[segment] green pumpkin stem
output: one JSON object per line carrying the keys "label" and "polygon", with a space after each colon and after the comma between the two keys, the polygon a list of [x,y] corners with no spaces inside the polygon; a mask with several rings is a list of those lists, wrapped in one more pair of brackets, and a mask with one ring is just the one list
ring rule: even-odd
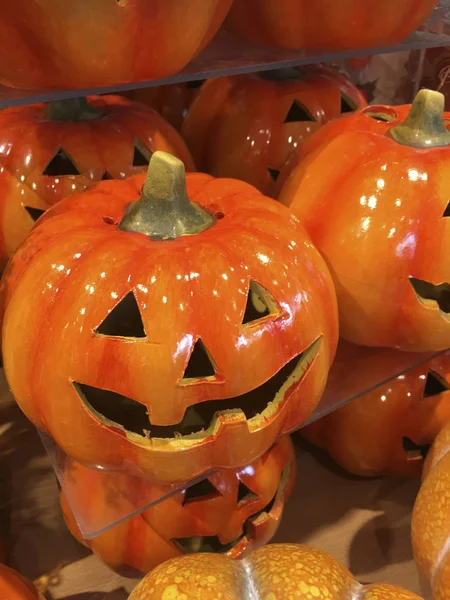
{"label": "green pumpkin stem", "polygon": [[76,98],[57,100],[48,103],[45,112],[45,118],[54,121],[70,121],[74,122],[85,121],[102,118],[104,113],[89,103],[86,97],[79,97],[81,98]]}
{"label": "green pumpkin stem", "polygon": [[185,170],[183,162],[168,153],[157,151],[152,155],[142,193],[140,198],[129,206],[119,225],[120,230],[143,234],[154,240],[173,240],[182,236],[197,234],[215,225],[215,217],[200,206],[191,202],[188,196],[186,187]]}
{"label": "green pumpkin stem", "polygon": [[413,102],[409,113],[405,121],[393,127],[388,131],[388,135],[400,144],[417,148],[445,147],[450,145],[450,132],[446,129],[443,116],[445,103],[445,96],[440,92],[422,89],[417,94]]}

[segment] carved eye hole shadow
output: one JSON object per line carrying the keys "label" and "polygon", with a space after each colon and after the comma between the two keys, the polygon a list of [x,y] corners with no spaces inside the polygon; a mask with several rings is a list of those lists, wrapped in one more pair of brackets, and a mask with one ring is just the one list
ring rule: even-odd
{"label": "carved eye hole shadow", "polygon": [[136,167],[143,167],[148,166],[152,154],[150,151],[139,139],[135,139],[134,144],[134,150],[132,166]]}
{"label": "carved eye hole shadow", "polygon": [[34,221],[36,221],[43,215],[45,211],[46,210],[28,206],[24,206],[25,209]]}
{"label": "carved eye hole shadow", "polygon": [[297,100],[294,100],[291,105],[289,110],[284,120],[284,124],[289,123],[297,122],[310,121],[314,122],[315,120],[311,113]]}
{"label": "carved eye hole shadow", "polygon": [[278,304],[270,293],[263,286],[252,280],[250,281],[247,301],[242,323],[244,325],[250,325],[268,316],[273,316],[281,314]]}
{"label": "carved eye hole shadow", "polygon": [[350,98],[345,95],[346,94],[341,94],[341,108],[340,110],[341,114],[349,113],[354,112],[357,108],[357,107]]}
{"label": "carved eye hole shadow", "polygon": [[434,396],[449,390],[449,386],[447,384],[439,375],[430,370],[428,371],[424,389],[424,397]]}
{"label": "carved eye hole shadow", "polygon": [[43,175],[54,177],[63,176],[74,176],[82,174],[75,162],[65,150],[61,147],[47,165],[43,171]]}
{"label": "carved eye hole shadow", "polygon": [[268,168],[268,171],[272,181],[276,182],[280,174],[280,170]]}
{"label": "carved eye hole shadow", "polygon": [[195,343],[183,376],[183,378],[180,383],[191,383],[193,379],[202,379],[214,377],[217,374],[211,357],[202,340],[199,338]]}
{"label": "carved eye hole shadow", "polygon": [[103,181],[112,180],[114,179],[110,173],[106,171],[105,171],[101,179]]}
{"label": "carved eye hole shadow", "polygon": [[402,440],[403,448],[406,455],[408,461],[423,460],[425,459],[430,449],[431,444],[427,444],[421,445],[417,444],[409,438],[405,436]]}
{"label": "carved eye hole shadow", "polygon": [[258,500],[258,496],[253,492],[241,481],[239,481],[238,494],[237,498],[238,504],[250,501]]}
{"label": "carved eye hole shadow", "polygon": [[436,302],[442,312],[450,313],[450,284],[446,282],[441,284],[435,285],[430,282],[410,277],[408,278],[413,288],[420,300],[432,300]]}
{"label": "carved eye hole shadow", "polygon": [[101,335],[108,336],[134,338],[144,338],[146,335],[138,305],[134,295],[131,291],[123,298],[109,314],[94,333]]}
{"label": "carved eye hole shadow", "polygon": [[450,217],[450,202],[449,202],[446,207],[442,216],[443,217]]}
{"label": "carved eye hole shadow", "polygon": [[222,495],[214,485],[207,479],[205,479],[191,486],[186,489],[183,501],[181,506],[200,500],[210,499],[216,497],[218,497]]}

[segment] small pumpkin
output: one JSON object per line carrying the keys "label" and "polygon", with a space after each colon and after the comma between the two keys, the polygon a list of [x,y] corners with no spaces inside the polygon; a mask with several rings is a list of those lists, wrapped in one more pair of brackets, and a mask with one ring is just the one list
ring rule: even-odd
{"label": "small pumpkin", "polygon": [[[88,546],[112,568],[125,576],[137,571],[144,575],[165,560],[193,552],[214,552],[237,558],[269,541],[276,532],[282,516],[284,504],[291,492],[295,478],[295,455],[289,436],[283,436],[267,453],[250,465],[236,471],[222,470],[161,502],[137,516],[127,520],[90,540],[84,540],[65,496],[61,492],[61,505],[66,523],[74,536],[82,543]],[[80,498],[93,518],[94,511],[104,515],[111,503],[111,490],[99,476],[99,472],[77,465],[66,474],[85,492]],[[118,474],[120,485],[114,490],[114,505],[126,496],[132,482],[130,476]],[[150,498],[165,494],[169,491],[143,481],[139,492],[146,495],[147,505]]]}
{"label": "small pumpkin", "polygon": [[[328,451],[332,458],[341,466],[354,474],[366,476],[390,475],[406,477],[419,476],[429,447],[446,422],[450,421],[450,353],[446,353],[405,372],[385,384],[375,388],[302,429],[300,434],[310,442]],[[327,392],[335,397],[341,397],[340,382],[353,374],[357,378],[363,375],[354,371],[354,365],[348,364],[342,378],[328,386]],[[384,359],[386,372],[391,367],[393,360],[392,351],[385,350]]]}
{"label": "small pumpkin", "polygon": [[447,174],[450,163],[450,132],[446,128],[445,120],[450,118],[450,113],[443,113],[444,97],[438,92],[420,90],[411,106],[371,106],[326,125],[307,141],[299,153],[299,162],[286,179],[279,198],[302,222],[329,265],[337,290],[340,318],[340,335],[346,340],[361,345],[390,347],[408,351],[440,351],[450,347],[450,255],[444,250],[450,242],[450,207],[447,189]]}
{"label": "small pumpkin", "polygon": [[450,554],[449,550],[450,528],[450,424],[447,424],[436,439],[429,453],[424,467],[422,484],[415,503],[412,518],[412,544],[415,559],[420,571],[431,582],[434,600],[448,600],[450,587]]}
{"label": "small pumpkin", "polygon": [[0,82],[5,85],[24,88],[95,88],[163,78],[177,73],[208,44],[221,25],[233,0],[95,0],[95,4],[89,0],[41,0],[37,3],[26,0],[18,0],[4,9],[0,25]]}
{"label": "small pumpkin", "polygon": [[139,103],[135,103],[118,96],[95,97],[58,101],[47,104],[37,104],[0,111],[0,268],[4,267],[8,259],[27,235],[37,218],[50,206],[64,198],[82,191],[101,180],[127,177],[147,169],[150,156],[154,150],[168,151],[182,159],[189,171],[194,169],[192,159],[183,141],[172,127],[153,111]]}
{"label": "small pumpkin", "polygon": [[17,572],[3,564],[0,564],[0,597],[4,600],[45,600],[44,598],[32,584]]}
{"label": "small pumpkin", "polygon": [[344,565],[329,555],[318,549],[296,544],[272,544],[253,551],[243,560],[236,561],[225,556],[202,554],[193,555],[173,559],[157,567],[142,580],[129,596],[129,600],[163,600],[170,598],[183,598],[183,600],[215,600],[220,597],[230,600],[241,600],[249,598],[263,598],[267,600],[287,600],[291,598],[302,600],[351,600],[355,595],[355,589],[362,600],[419,600],[419,596],[396,586],[381,584],[360,585]]}
{"label": "small pumpkin", "polygon": [[102,182],[84,193],[58,203],[43,216],[9,264],[1,283],[0,302],[4,312],[2,348],[5,372],[15,399],[33,423],[51,436],[69,456],[87,466],[130,469],[164,482],[182,482],[217,468],[236,468],[250,463],[271,447],[280,434],[294,430],[308,417],[320,399],[335,351],[338,331],[334,290],[326,265],[299,224],[284,207],[243,182],[213,178],[203,174],[185,174],[183,163],[165,152],[155,152],[147,173],[122,181]]}
{"label": "small pumpkin", "polygon": [[208,80],[201,88],[189,110],[182,127],[182,134],[188,145],[200,170],[222,177],[234,177],[251,183],[267,195],[272,195],[280,171],[292,151],[308,136],[323,124],[341,115],[366,105],[363,96],[349,80],[334,70],[323,67],[305,67],[277,70],[254,74],[226,77]]}
{"label": "small pumpkin", "polygon": [[438,4],[437,0],[379,0],[375,3],[358,0],[316,0],[312,2],[308,0],[235,0],[226,22],[226,27],[240,37],[253,43],[293,49],[313,48],[318,50],[329,49],[360,49],[392,44],[399,42],[420,26]]}

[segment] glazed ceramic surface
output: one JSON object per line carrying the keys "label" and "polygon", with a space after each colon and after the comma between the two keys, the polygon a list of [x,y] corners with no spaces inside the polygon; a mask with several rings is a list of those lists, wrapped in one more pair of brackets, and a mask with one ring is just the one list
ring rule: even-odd
{"label": "glazed ceramic surface", "polygon": [[340,315],[340,334],[344,339],[360,345],[392,347],[410,351],[435,351],[450,348],[450,255],[446,250],[450,240],[449,199],[447,190],[450,159],[450,134],[444,123],[450,115],[442,112],[443,95],[422,89],[413,106],[390,107],[372,106],[326,125],[307,141],[290,163],[288,176],[279,175],[284,182],[279,198],[302,222],[328,263],[336,285]]}
{"label": "glazed ceramic surface", "polygon": [[32,584],[15,571],[5,565],[0,564],[0,597],[4,600],[45,600]]}
{"label": "glazed ceramic surface", "polygon": [[187,170],[193,170],[194,166],[188,150],[176,131],[154,111],[141,105],[117,96],[89,97],[89,104],[84,100],[63,101],[48,105],[40,104],[8,109],[0,112],[0,268],[4,267],[8,259],[30,231],[36,220],[47,208],[63,198],[79,193],[102,179],[123,178],[146,170],[151,153],[156,150],[171,152],[185,162]]}
{"label": "glazed ceramic surface", "polygon": [[90,0],[32,0],[19,0],[5,7],[0,24],[0,82],[14,87],[31,88],[53,87],[58,88],[91,88],[167,77],[179,71],[209,42],[220,26],[233,0],[98,0],[94,3]]}
{"label": "glazed ceramic surface", "polygon": [[344,49],[368,48],[380,45],[386,46],[400,41],[419,27],[437,5],[438,0],[382,0],[361,2],[360,0],[276,0],[235,0],[226,23],[231,32],[253,43],[289,48]]}
{"label": "glazed ceramic surface", "polygon": [[366,104],[362,95],[346,78],[335,71],[321,67],[307,67],[302,69],[289,69],[257,74],[235,76],[208,80],[201,88],[188,113],[182,127],[182,134],[192,152],[198,168],[215,176],[238,178],[254,185],[265,194],[272,196],[281,169],[292,152],[308,136],[326,122]]}
{"label": "glazed ceramic surface", "polygon": [[434,600],[448,600],[450,588],[450,555],[449,551],[450,529],[450,423],[442,431],[435,441],[427,458],[425,465],[422,485],[415,503],[412,518],[412,542],[415,559],[421,572],[432,584]]}
{"label": "glazed ceramic surface", "polygon": [[[411,370],[359,397],[324,417],[301,429],[301,435],[314,444],[327,450],[338,464],[354,474],[367,476],[390,475],[407,477],[420,475],[425,457],[430,445],[442,428],[450,419],[450,352]],[[330,393],[340,394],[338,380],[333,388],[328,387]],[[392,361],[391,351],[386,351],[386,368]],[[348,364],[348,376],[353,371],[353,364]]]}
{"label": "glazed ceramic surface", "polygon": [[[102,182],[87,192],[62,201],[45,214],[13,258],[2,280],[1,301],[4,313],[3,354],[6,375],[16,400],[36,426],[50,434],[69,456],[86,465],[133,469],[163,481],[184,481],[218,467],[236,468],[248,464],[269,449],[280,434],[295,430],[308,416],[319,402],[338,340],[336,302],[331,278],[324,262],[295,218],[282,206],[243,182],[214,178],[201,174],[187,174],[187,195],[181,162],[159,151],[151,159],[149,173],[122,181]],[[172,185],[177,194],[181,189],[186,214],[205,220],[205,228],[194,234],[190,224],[184,234],[153,233],[169,223],[174,200],[167,189]],[[163,177],[157,167],[170,165],[178,171]],[[164,216],[155,218],[156,213],[169,207]],[[138,212],[151,209],[141,220]],[[184,223],[175,221],[183,232]]]}
{"label": "glazed ceramic surface", "polygon": [[144,578],[131,594],[128,600],[163,600],[170,598],[183,598],[183,600],[216,600],[220,594],[227,600],[242,600],[254,597],[269,600],[285,600],[292,598],[303,600],[351,600],[357,594],[363,600],[419,600],[418,596],[395,586],[379,584],[360,585],[348,570],[338,561],[320,550],[296,544],[272,544],[254,551],[245,559],[238,561],[223,556],[200,554],[171,560],[158,567]]}
{"label": "glazed ceramic surface", "polygon": [[[130,574],[130,568],[144,575],[157,565],[171,558],[194,552],[216,552],[237,558],[269,541],[277,529],[283,512],[284,504],[292,489],[295,477],[295,459],[292,444],[288,436],[284,436],[260,459],[238,471],[223,470],[179,493],[87,542],[82,537],[65,497],[61,494],[61,504],[66,522],[73,535],[81,542],[87,545],[111,567],[124,575]],[[111,502],[110,491],[102,485],[97,471],[78,466],[66,475],[75,479],[82,490],[91,490],[88,497],[85,493],[82,501],[93,511],[103,513]],[[147,504],[155,491],[155,486],[141,480],[142,490],[133,487],[134,492],[141,493]],[[114,497],[114,502],[120,501],[130,488],[130,476],[123,475],[122,479],[123,487]],[[166,492],[160,487],[160,496]]]}

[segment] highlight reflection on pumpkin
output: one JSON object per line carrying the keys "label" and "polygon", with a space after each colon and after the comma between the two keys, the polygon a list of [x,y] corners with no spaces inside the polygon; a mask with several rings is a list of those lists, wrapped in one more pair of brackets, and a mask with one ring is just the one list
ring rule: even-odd
{"label": "highlight reflection on pumpkin", "polygon": [[[11,262],[1,284],[1,300],[5,309],[3,340],[5,372],[14,395],[23,410],[38,427],[49,433],[72,458],[88,466],[126,467],[164,481],[184,481],[218,467],[238,468],[253,461],[270,447],[280,434],[294,430],[308,417],[320,399],[337,343],[336,303],[331,278],[324,263],[298,223],[282,205],[264,197],[252,187],[236,180],[218,180],[203,174],[187,174],[187,191],[182,162],[160,151],[151,158],[148,176],[140,175],[121,182],[104,182],[83,194],[61,202],[45,214]],[[49,359],[58,356],[58,367]]]}

